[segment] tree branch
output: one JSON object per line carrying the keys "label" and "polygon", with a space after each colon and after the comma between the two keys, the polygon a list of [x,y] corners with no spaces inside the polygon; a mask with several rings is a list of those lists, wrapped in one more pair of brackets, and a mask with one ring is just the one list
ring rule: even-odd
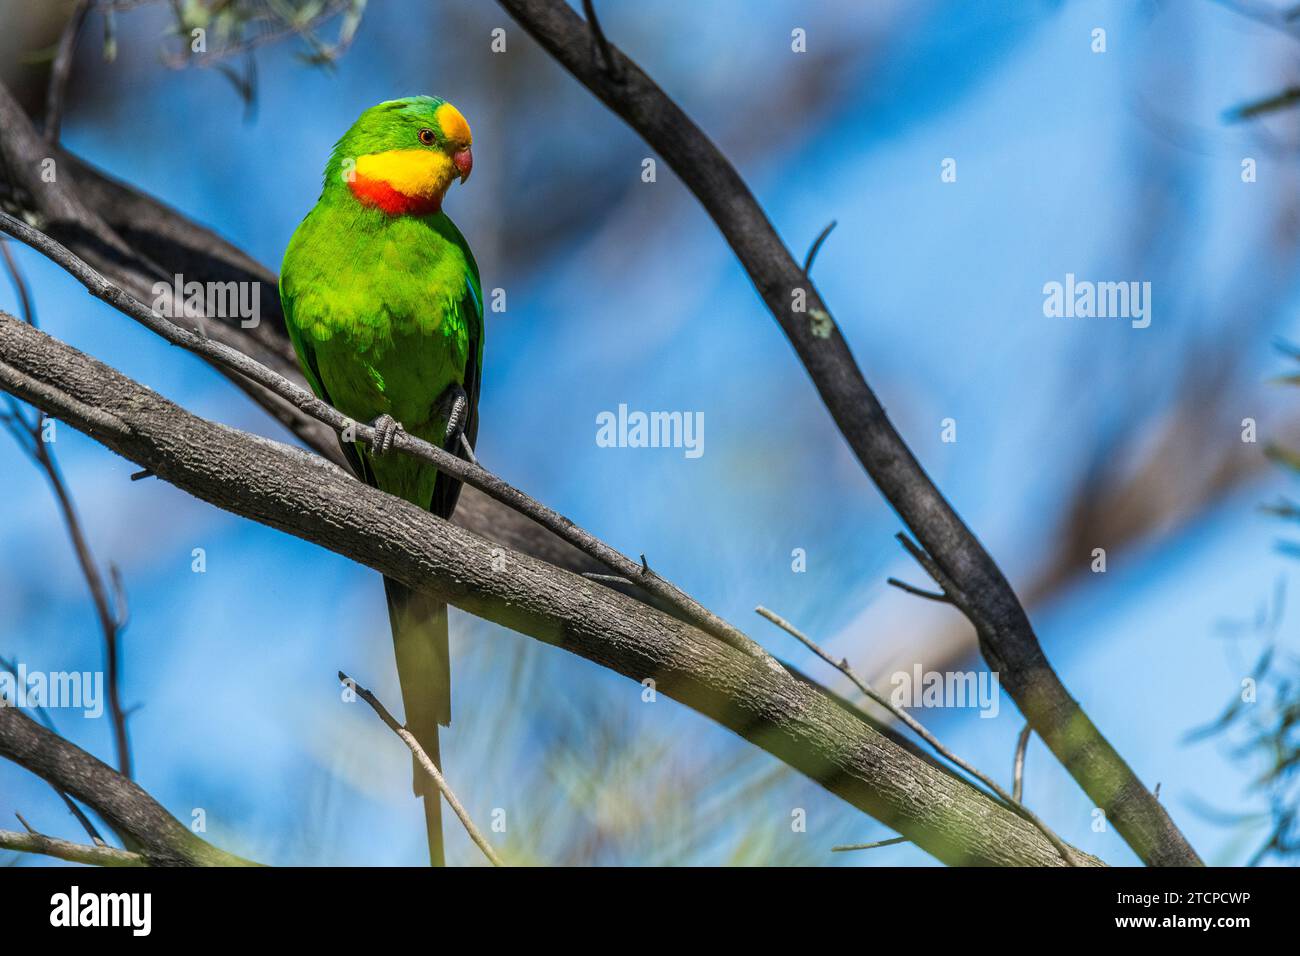
{"label": "tree branch", "polygon": [[[27,768],[61,791],[94,808],[121,837],[130,839],[136,852],[147,864],[162,866],[208,865],[225,866],[254,864],[205,842],[167,812],[156,800],[131,780],[63,738],[45,728],[13,706],[0,706],[0,756]],[[0,312],[0,327],[11,327],[18,321]]]}
{"label": "tree branch", "polygon": [[976,628],[984,657],[1042,739],[1139,856],[1150,865],[1201,865],[1200,859],[1161,806],[1069,694],[1045,656],[1022,605],[999,568],[930,479],[890,421],[864,377],[831,313],[731,163],[673,100],[612,43],[594,52],[587,23],[561,0],[497,0],[546,51],[639,134],[670,165],[711,216],[795,350],[835,422],[869,476],[957,590],[949,596]]}
{"label": "tree branch", "polygon": [[75,55],[77,41],[91,8],[93,0],[78,0],[61,35],[52,65],[47,95],[44,134],[45,141],[52,145],[57,144],[60,134],[67,88]]}
{"label": "tree branch", "polygon": [[132,852],[111,847],[78,844],[37,833],[19,833],[14,831],[0,830],[0,849],[48,856],[72,862],[103,866],[149,866],[145,857]]}
{"label": "tree branch", "polygon": [[[203,500],[326,547],[462,609],[584,657],[636,680],[654,678],[657,690],[738,733],[949,864],[1061,865],[1057,851],[1032,824],[954,775],[915,754],[811,684],[722,643],[690,625],[604,587],[515,551],[505,551],[506,571],[499,571],[500,547],[408,503],[361,484],[335,466],[295,448],[199,419],[121,374],[13,318],[0,313],[0,386]],[[41,757],[30,748],[16,754],[0,733],[0,753],[22,763]],[[99,808],[87,785],[67,789]],[[10,710],[0,711],[0,727],[16,719],[32,722]]]}
{"label": "tree branch", "polygon": [[1014,797],[1006,792],[997,782],[961,758],[945,746],[927,729],[909,713],[878,692],[855,672],[846,659],[836,660],[814,641],[796,628],[791,623],[763,606],[758,606],[756,612],[794,637],[824,661],[841,672],[867,697],[888,711],[910,728],[939,754],[981,782],[1000,798],[1037,827],[1052,844],[1067,864],[1074,866],[1072,851],[1039,817],[1021,803],[1018,796]]}
{"label": "tree branch", "polygon": [[905,837],[896,837],[872,842],[859,844],[837,845],[832,847],[831,852],[844,852],[873,849],[896,845],[909,842]]}
{"label": "tree branch", "polygon": [[382,703],[367,689],[362,687],[340,670],[338,676],[340,681],[349,686],[408,747],[427,776],[432,780],[455,814],[468,834],[493,866],[500,867],[505,865],[475,824],[446,781],[441,772],[424,750],[413,733],[397,721]]}
{"label": "tree branch", "polygon": [[[1026,753],[1032,730],[1032,725],[1026,724],[1019,734],[1013,763],[1013,797],[1018,803],[1021,799],[1023,790],[1023,776]],[[1157,797],[1159,785],[1157,784],[1156,793]]]}

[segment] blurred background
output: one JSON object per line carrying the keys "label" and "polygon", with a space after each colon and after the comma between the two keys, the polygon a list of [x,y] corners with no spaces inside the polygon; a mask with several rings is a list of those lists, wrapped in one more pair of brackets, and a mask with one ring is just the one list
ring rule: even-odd
{"label": "blurred background", "polygon": [[[730,156],[797,257],[835,219],[812,275],[899,430],[1023,595],[1049,655],[1069,688],[1211,864],[1290,863],[1295,824],[1296,621],[1285,602],[1298,568],[1286,503],[1296,476],[1268,447],[1300,447],[1300,393],[1288,386],[1300,299],[1300,128],[1285,96],[1247,119],[1232,113],[1300,83],[1300,48],[1286,4],[1211,2],[680,2],[599,4],[606,34],[662,85]],[[455,102],[474,128],[475,174],[445,205],[476,251],[486,289],[505,289],[507,311],[489,314],[479,453],[486,466],[665,575],[782,656],[841,691],[846,683],[751,611],[765,603],[888,688],[896,670],[982,670],[970,627],[954,611],[888,588],[889,575],[928,585],[891,538],[901,527],[846,448],[777,327],[711,222],[662,161],[652,184],[640,177],[647,147],[489,2],[371,0],[357,26],[340,16],[247,49],[186,64],[172,4],[128,4],[113,17],[114,59],[106,63],[103,11],[90,13],[75,60],[61,142],[77,155],[204,223],[272,268],[317,195],[328,150],[364,107],[395,96],[432,92]],[[399,700],[380,576],[331,553],[212,508],[160,482],[127,480],[136,467],[65,427],[55,446],[99,562],[118,566],[130,605],[123,682],[138,781],[183,821],[202,808],[210,842],[271,864],[422,864],[426,852],[405,749],[367,710],[342,704],[334,673],[343,668],[395,708]],[[893,833],[699,715],[585,661],[453,611],[454,722],[442,745],[449,781],[482,826],[503,810],[507,832],[493,836],[507,860],[541,864],[933,865],[915,846],[831,854],[831,845],[888,838]],[[0,657],[40,670],[99,670],[103,653],[91,603],[47,484],[15,443],[0,435]],[[288,441],[283,431],[221,376],[115,313],[38,255],[10,245],[32,287],[41,326],[203,416]],[[42,113],[50,56],[73,5],[0,0],[0,76],[33,116]],[[1090,802],[1035,738],[1028,751],[1024,799],[1068,841],[1116,865],[1137,861],[1114,831],[1095,831]],[[1009,786],[1020,715],[1005,694],[996,719],[955,707],[917,712],[953,749]],[[1066,277],[1151,283],[1152,323],[1045,317],[1042,286]],[[596,447],[596,415],[618,408],[703,412],[704,451]],[[19,811],[40,831],[77,840],[80,829],[42,780],[0,762],[0,817]],[[111,761],[110,723],[55,710],[58,731]],[[447,825],[451,861],[484,862],[462,832]],[[1252,673],[1262,687],[1258,705],[1226,711]],[[3,282],[0,309],[18,311],[16,291]],[[206,573],[191,571],[193,548],[206,550]],[[354,25],[349,48],[319,60]]]}

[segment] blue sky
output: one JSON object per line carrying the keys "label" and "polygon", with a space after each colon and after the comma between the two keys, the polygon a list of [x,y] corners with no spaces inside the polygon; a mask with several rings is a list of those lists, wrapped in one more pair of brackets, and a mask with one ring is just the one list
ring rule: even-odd
{"label": "blue sky", "polygon": [[[1049,553],[1070,489],[1097,437],[1129,420],[1160,421],[1198,342],[1242,358],[1244,383],[1230,402],[1266,423],[1295,408],[1295,394],[1265,383],[1282,365],[1270,342],[1295,324],[1290,261],[1269,259],[1272,219],[1293,191],[1295,161],[1220,123],[1223,109],[1278,88],[1287,41],[1207,3],[973,4],[746,4],[734,2],[610,10],[605,27],[728,150],[797,255],[830,219],[839,221],[812,272],[865,372],[925,466],[1015,580],[1026,580]],[[157,64],[156,21],[124,15],[119,63],[92,68],[112,89],[69,115],[63,138],[73,150],[201,220],[272,267],[316,195],[327,150],[363,107],[414,91],[450,97],[475,126],[475,177],[446,204],[478,252],[485,287],[508,291],[508,312],[490,317],[479,451],[486,464],[631,555],[645,551],[664,574],[803,668],[823,672],[751,612],[762,602],[854,659],[908,651],[945,613],[886,591],[888,574],[915,576],[891,539],[899,525],[839,438],[783,338],[701,209],[661,163],[656,184],[638,179],[646,148],[582,89],[527,49],[531,41],[493,8],[457,13],[463,33],[409,28],[410,3],[373,5],[337,72],[310,70],[282,47],[259,54],[260,101],[247,120],[226,81],[211,71],[169,72]],[[340,666],[396,703],[381,587],[374,572],[196,501],[156,481],[128,482],[132,466],[65,428],[56,445],[98,556],[121,566],[132,603],[125,682],[141,782],[182,818],[202,806],[215,842],[272,862],[418,862],[423,852],[402,749],[370,717],[341,705],[332,676]],[[1041,637],[1067,685],[1212,862],[1241,862],[1250,842],[1193,811],[1193,803],[1244,809],[1249,770],[1213,742],[1184,746],[1184,734],[1219,713],[1243,675],[1219,624],[1247,616],[1296,570],[1274,545],[1285,529],[1257,507],[1289,489],[1291,478],[1267,468],[1187,523],[1129,550],[1033,613]],[[664,780],[692,774],[711,800],[710,768],[727,766],[746,746],[672,703],[647,713],[633,684],[461,614],[454,625],[457,715],[444,752],[475,783],[462,795],[477,816],[501,806],[527,820],[535,783],[592,828],[601,816],[547,773],[547,760],[571,747],[557,699],[609,723],[620,741],[665,747]],[[45,669],[87,669],[99,659],[93,616],[46,487],[13,447],[0,447],[0,651]],[[32,254],[20,252],[46,329],[207,417],[278,437],[275,427],[211,369],[150,337]],[[890,835],[855,811],[794,778],[674,859],[721,863],[747,830],[775,851]],[[498,254],[516,221],[505,202],[579,161],[593,164],[592,190],[611,198],[564,242],[527,261]],[[1044,317],[1041,286],[1065,276],[1154,281],[1153,326]],[[1134,860],[1114,833],[1092,833],[1088,801],[1037,742],[1030,749],[1026,799],[1067,838],[1117,864]],[[618,406],[703,412],[707,451],[597,448],[595,417]],[[952,711],[925,718],[973,762],[1006,779],[1020,719],[1007,697],[996,721]],[[18,809],[49,832],[76,835],[41,782],[0,765],[0,812]],[[549,98],[517,105],[493,78],[508,68],[536,70]],[[107,724],[58,715],[61,731],[103,757],[110,753]],[[844,865],[931,862],[907,846],[822,860]],[[818,98],[792,104],[787,97],[831,54],[843,60]],[[486,31],[505,25],[511,52],[492,60]],[[789,806],[809,807],[809,834],[789,835]],[[614,844],[598,862],[636,862],[639,846]],[[541,831],[512,836],[546,860],[551,846]],[[1207,426],[1198,442],[1238,442],[1237,431]],[[792,27],[808,29],[809,53],[789,52]],[[1258,183],[1240,182],[1242,156],[1258,158]],[[190,572],[192,548],[206,549],[207,574]],[[807,551],[808,572],[791,573],[791,549]],[[940,421],[957,420],[957,443],[940,441]],[[940,162],[956,158],[957,182],[940,182]],[[1091,30],[1107,29],[1107,52],[1091,52]],[[473,848],[455,843],[452,858],[473,862]]]}

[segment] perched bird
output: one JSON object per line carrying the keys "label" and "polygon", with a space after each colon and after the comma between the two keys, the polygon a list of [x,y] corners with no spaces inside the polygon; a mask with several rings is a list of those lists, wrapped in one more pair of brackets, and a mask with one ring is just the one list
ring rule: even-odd
{"label": "perched bird", "polygon": [[[317,395],[356,421],[374,423],[378,437],[373,445],[341,443],[359,478],[447,519],[455,507],[461,484],[423,461],[387,451],[398,427],[465,458],[476,437],[484,332],[479,271],[466,240],[441,208],[452,180],[468,180],[472,166],[471,130],[457,108],[437,97],[419,96],[383,102],[365,111],[337,143],[327,164],[321,197],[291,238],[280,273],[280,293],[288,330],[305,375]],[[451,718],[447,605],[385,577],[385,586],[407,727],[440,768],[439,725],[448,726]],[[444,865],[440,793],[415,765],[415,794],[423,798],[431,864]]]}

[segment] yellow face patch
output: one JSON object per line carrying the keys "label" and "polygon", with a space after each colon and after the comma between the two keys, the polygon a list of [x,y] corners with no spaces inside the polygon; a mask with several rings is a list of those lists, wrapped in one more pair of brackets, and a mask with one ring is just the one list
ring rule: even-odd
{"label": "yellow face patch", "polygon": [[436,109],[435,117],[446,139],[455,147],[463,147],[471,145],[472,135],[466,120],[460,112],[449,103],[444,103]]}
{"label": "yellow face patch", "polygon": [[355,170],[359,177],[386,183],[398,192],[411,197],[431,198],[444,193],[457,173],[450,158],[440,150],[428,149],[401,149],[363,155],[357,158]]}

